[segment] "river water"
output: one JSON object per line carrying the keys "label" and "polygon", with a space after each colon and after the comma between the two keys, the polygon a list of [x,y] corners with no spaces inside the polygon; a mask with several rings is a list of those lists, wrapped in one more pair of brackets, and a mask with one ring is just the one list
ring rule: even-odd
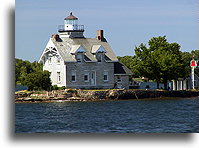
{"label": "river water", "polygon": [[15,104],[15,132],[18,133],[194,133],[199,132],[199,98],[182,98],[182,99],[140,100],[105,101],[87,102],[76,102],[42,103],[19,103]]}

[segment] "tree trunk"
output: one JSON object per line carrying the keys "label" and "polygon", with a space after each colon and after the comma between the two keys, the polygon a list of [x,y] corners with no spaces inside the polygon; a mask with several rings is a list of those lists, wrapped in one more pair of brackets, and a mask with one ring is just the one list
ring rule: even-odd
{"label": "tree trunk", "polygon": [[164,80],[164,89],[167,90],[167,80]]}
{"label": "tree trunk", "polygon": [[159,89],[159,80],[157,80],[157,89]]}

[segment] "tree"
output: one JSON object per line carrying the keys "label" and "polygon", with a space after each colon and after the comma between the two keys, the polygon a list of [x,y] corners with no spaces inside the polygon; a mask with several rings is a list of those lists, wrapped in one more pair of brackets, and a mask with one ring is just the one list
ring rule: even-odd
{"label": "tree", "polygon": [[192,56],[193,56],[191,53],[187,52],[181,52],[181,53],[183,64],[185,67],[185,72],[184,70],[185,76],[186,77],[188,77],[189,76],[191,72],[190,61],[192,60]]}
{"label": "tree", "polygon": [[51,85],[51,81],[49,77],[50,77],[50,73],[47,71],[39,71],[37,72],[29,73],[26,78],[24,82],[25,85],[29,87],[27,88],[30,90],[50,90]]}
{"label": "tree", "polygon": [[167,84],[168,80],[175,80],[180,77],[184,77],[185,75],[185,68],[180,51],[180,45],[176,43],[168,43],[166,37],[166,36],[161,37],[162,36],[156,37],[151,38],[148,42],[149,46],[148,49],[143,43],[138,47],[135,48],[135,54],[137,62],[137,64],[132,67],[142,76],[149,78],[149,79],[157,81],[157,88],[159,88],[159,83],[162,82],[164,83],[164,89],[167,89]]}
{"label": "tree", "polygon": [[45,90],[49,90],[51,86],[51,82],[49,76],[50,78],[50,73],[47,71],[43,71],[42,64],[41,64],[37,62],[36,61],[32,63],[28,61],[24,61],[20,59],[15,59],[15,82],[16,84],[20,84],[25,85],[29,87],[29,90],[39,90],[43,89]]}
{"label": "tree", "polygon": [[192,56],[194,56],[196,60],[199,60],[199,50],[192,50],[191,52]]}
{"label": "tree", "polygon": [[124,56],[122,57],[118,56],[118,60],[122,63],[127,67],[130,69],[131,69],[131,64],[133,60],[133,56]]}
{"label": "tree", "polygon": [[134,70],[133,65],[134,65],[138,64],[136,63],[136,59],[135,56],[124,56],[122,57],[118,56],[118,60],[122,63],[132,71],[134,77],[138,77],[138,74],[136,70],[135,72],[135,68]]}

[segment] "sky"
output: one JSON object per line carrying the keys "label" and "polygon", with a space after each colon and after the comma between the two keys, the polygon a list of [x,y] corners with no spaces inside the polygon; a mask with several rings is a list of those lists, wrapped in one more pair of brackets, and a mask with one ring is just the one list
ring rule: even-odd
{"label": "sky", "polygon": [[100,29],[104,30],[104,35],[110,45],[117,56],[134,55],[135,46],[138,46],[142,43],[147,44],[150,38],[166,35],[168,42],[172,43],[175,42],[181,45],[181,51],[189,51],[198,49],[199,42],[198,17],[198,0],[100,0],[96,1],[90,0],[16,0],[15,5],[15,57],[25,60],[34,61],[38,61],[40,56],[52,34],[58,33],[58,25],[63,25],[64,19],[72,11],[74,16],[78,17],[79,25],[84,25],[85,30],[84,35],[87,38],[96,38],[96,30]]}

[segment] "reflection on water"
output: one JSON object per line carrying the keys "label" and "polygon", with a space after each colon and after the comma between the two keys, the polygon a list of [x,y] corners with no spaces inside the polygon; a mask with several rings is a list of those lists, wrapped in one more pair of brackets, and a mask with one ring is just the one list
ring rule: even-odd
{"label": "reflection on water", "polygon": [[35,133],[37,132],[52,133],[114,133],[112,132],[121,133],[163,133],[167,132],[182,133],[188,133],[199,132],[198,121],[199,117],[198,114],[198,110],[199,98],[187,98],[185,99],[175,99],[153,100],[142,100],[114,101],[78,102],[50,103],[16,104],[16,110],[15,129],[17,133]]}

